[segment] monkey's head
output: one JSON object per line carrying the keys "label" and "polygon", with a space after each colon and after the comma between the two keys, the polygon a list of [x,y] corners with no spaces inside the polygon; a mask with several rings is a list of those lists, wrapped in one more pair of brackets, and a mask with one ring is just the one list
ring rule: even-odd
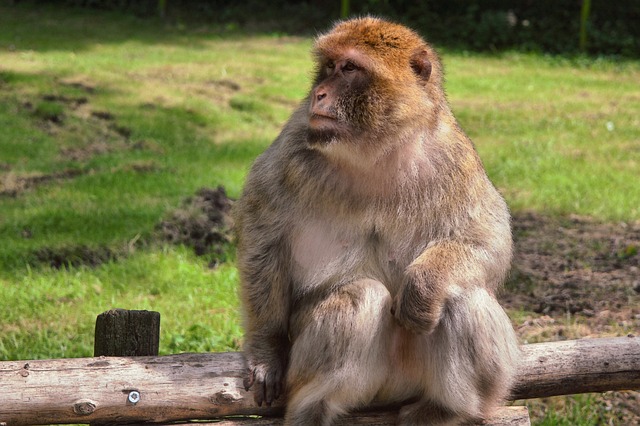
{"label": "monkey's head", "polygon": [[406,27],[377,18],[363,17],[338,23],[333,29],[317,38],[314,48],[317,63],[316,76],[308,99],[309,143],[313,146],[323,146],[331,143],[367,145],[386,142],[391,135],[397,137],[398,129],[422,128],[434,117],[436,111],[444,101],[440,63],[435,52],[419,35]]}

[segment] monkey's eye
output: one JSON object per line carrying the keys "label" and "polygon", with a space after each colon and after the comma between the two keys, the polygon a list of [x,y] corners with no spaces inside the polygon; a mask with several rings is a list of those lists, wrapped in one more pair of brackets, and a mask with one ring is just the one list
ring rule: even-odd
{"label": "monkey's eye", "polygon": [[325,66],[327,72],[330,73],[335,69],[335,63],[333,62],[328,62]]}
{"label": "monkey's eye", "polygon": [[348,62],[342,67],[342,71],[345,72],[352,72],[357,70],[358,68],[355,64],[351,62]]}

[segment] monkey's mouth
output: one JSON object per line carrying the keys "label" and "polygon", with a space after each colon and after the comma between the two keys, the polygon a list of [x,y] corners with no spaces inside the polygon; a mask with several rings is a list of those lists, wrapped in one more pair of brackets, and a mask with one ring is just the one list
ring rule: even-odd
{"label": "monkey's mouth", "polygon": [[339,123],[337,117],[329,114],[324,114],[312,113],[309,117],[309,128],[319,130],[323,129],[326,130],[330,129],[334,130],[339,127]]}
{"label": "monkey's mouth", "polygon": [[312,113],[310,116],[309,121],[311,122],[318,121],[316,122],[331,121],[336,121],[337,117],[333,115],[328,114],[324,114]]}

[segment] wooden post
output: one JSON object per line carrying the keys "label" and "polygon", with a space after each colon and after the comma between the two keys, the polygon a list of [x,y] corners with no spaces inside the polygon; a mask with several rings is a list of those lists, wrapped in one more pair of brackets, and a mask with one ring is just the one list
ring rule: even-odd
{"label": "wooden post", "polygon": [[94,356],[158,356],[159,346],[160,313],[154,311],[114,309],[98,315],[96,322],[95,333]]}

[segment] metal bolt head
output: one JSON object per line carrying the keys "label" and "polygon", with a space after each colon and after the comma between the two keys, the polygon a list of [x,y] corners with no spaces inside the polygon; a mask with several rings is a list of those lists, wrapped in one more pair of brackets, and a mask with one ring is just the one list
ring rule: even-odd
{"label": "metal bolt head", "polygon": [[137,391],[130,391],[128,395],[128,402],[135,405],[136,404],[139,402],[141,397],[139,392]]}

